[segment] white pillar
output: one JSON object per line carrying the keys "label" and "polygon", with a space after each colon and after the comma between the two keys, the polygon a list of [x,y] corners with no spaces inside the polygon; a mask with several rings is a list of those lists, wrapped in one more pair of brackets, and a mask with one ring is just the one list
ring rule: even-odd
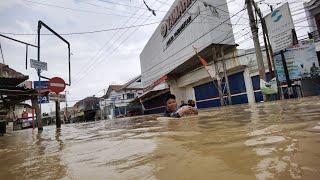
{"label": "white pillar", "polygon": [[249,68],[245,68],[244,72],[243,73],[246,89],[248,101],[249,104],[251,104],[255,103],[255,99],[253,87],[252,82],[251,76],[250,78]]}
{"label": "white pillar", "polygon": [[186,91],[185,93],[186,89],[184,88],[180,88],[179,89],[178,84],[175,80],[171,80],[169,83],[170,87],[170,92],[176,96],[176,100],[178,105],[180,105],[180,103],[182,100],[186,102],[187,101],[186,96]]}

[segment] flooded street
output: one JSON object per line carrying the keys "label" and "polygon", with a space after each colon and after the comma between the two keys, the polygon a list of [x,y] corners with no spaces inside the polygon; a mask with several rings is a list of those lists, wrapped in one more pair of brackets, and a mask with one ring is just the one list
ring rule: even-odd
{"label": "flooded street", "polygon": [[55,126],[45,127],[43,133],[39,134],[31,129],[9,133],[0,138],[0,179],[246,179],[320,179],[320,133],[312,132],[311,128],[320,126],[320,97],[314,97],[297,100],[282,101],[249,105],[245,105],[201,111],[199,116],[172,120],[163,119],[150,116],[127,119],[110,120],[90,123],[63,125],[61,131],[56,131]]}

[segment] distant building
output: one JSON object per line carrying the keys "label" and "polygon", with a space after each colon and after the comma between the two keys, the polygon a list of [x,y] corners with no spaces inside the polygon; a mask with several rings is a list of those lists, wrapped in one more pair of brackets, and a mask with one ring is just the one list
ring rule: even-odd
{"label": "distant building", "polygon": [[[88,97],[78,102],[73,106],[74,114],[74,119],[72,119],[73,122],[82,121],[91,121],[96,120],[96,116],[100,109],[99,102],[100,102],[100,98],[94,97]],[[61,114],[63,115],[63,111]]]}
{"label": "distant building", "polygon": [[142,92],[141,76],[138,76],[133,79],[122,85],[110,85],[105,95],[101,98],[100,105],[101,110],[102,118],[111,118],[119,116],[127,116],[131,114],[132,113],[137,113],[132,111],[134,111],[138,108],[130,106],[130,102],[131,103],[141,95],[143,91]]}
{"label": "distant building", "polygon": [[304,4],[304,8],[306,13],[307,19],[311,32],[319,37],[320,29],[320,1],[318,0],[312,0],[308,2],[305,2]]}
{"label": "distant building", "polygon": [[320,35],[319,37],[320,31],[320,1],[318,0],[312,0],[308,2],[306,2],[304,3],[304,7],[306,14],[309,27],[310,31],[309,34],[309,38],[311,38],[315,40],[316,49],[319,62],[320,64]]}

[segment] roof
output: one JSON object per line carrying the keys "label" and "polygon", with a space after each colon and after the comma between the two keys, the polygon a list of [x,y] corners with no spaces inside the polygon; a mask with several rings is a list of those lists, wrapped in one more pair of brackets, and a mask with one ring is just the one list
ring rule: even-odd
{"label": "roof", "polygon": [[108,89],[106,93],[102,98],[105,98],[111,95],[109,94],[113,91],[128,90],[142,90],[142,88],[128,87],[132,84],[138,81],[139,80],[141,80],[141,75],[138,76],[130,80],[126,83],[122,85],[109,85]]}
{"label": "roof", "polygon": [[122,88],[124,86],[122,85],[109,85],[108,89],[105,95],[101,97],[103,98],[108,97],[112,91],[116,91]]}
{"label": "roof", "polygon": [[126,88],[132,84],[140,79],[141,81],[141,75],[140,75],[136,77],[131,80],[130,80],[121,87],[121,89],[125,89]]}
{"label": "roof", "polygon": [[21,83],[29,78],[28,76],[23,75],[23,74],[12,69],[7,65],[0,63],[0,83],[1,85],[10,86],[15,86]]}
{"label": "roof", "polygon": [[99,101],[100,98],[91,96],[89,97],[87,97],[77,102],[73,107],[75,107],[82,103],[90,103],[94,102]]}

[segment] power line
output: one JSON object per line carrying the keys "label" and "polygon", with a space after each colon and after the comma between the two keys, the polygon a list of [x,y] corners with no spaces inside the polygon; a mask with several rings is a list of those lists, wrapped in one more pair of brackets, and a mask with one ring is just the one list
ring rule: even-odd
{"label": "power line", "polygon": [[0,41],[0,49],[2,57],[3,63],[4,65],[5,63],[5,62],[2,48],[1,43]]}
{"label": "power line", "polygon": [[[94,64],[98,62],[97,60],[95,61],[91,64],[89,68],[87,66],[86,68],[86,72],[88,72],[89,69],[90,71],[91,66],[92,68]],[[128,39],[128,37],[126,38],[120,43],[118,47],[113,49],[112,53],[110,54],[113,54],[117,48],[118,48],[119,48],[122,43]],[[83,76],[77,81],[80,82],[80,80],[84,78],[87,73],[84,73],[83,72]],[[126,31],[122,33],[118,39],[119,39],[129,30],[127,29]],[[134,34],[132,33],[128,36],[132,36]],[[140,16],[143,16],[143,14],[147,13],[145,12]],[[133,24],[139,20],[137,20],[133,23],[131,24]],[[148,19],[144,20],[147,21],[147,20]],[[101,62],[101,61],[102,60],[98,61]],[[155,2],[152,4],[153,5]],[[152,16],[147,16],[150,17]],[[138,26],[137,28],[139,28]],[[77,84],[76,82],[75,84]],[[111,45],[110,46],[111,48]]]}
{"label": "power line", "polygon": [[[126,6],[127,7],[139,9],[145,10],[149,10],[148,9],[137,6],[134,6],[126,4],[119,3],[106,0],[96,0],[98,1],[107,3],[115,5]],[[154,10],[157,12],[165,12],[167,11]]]}
{"label": "power line", "polygon": [[[110,13],[99,12],[87,10],[74,8],[60,6],[58,5],[50,4],[41,2],[37,2],[29,0],[22,0],[33,4],[39,5],[53,7],[61,9],[69,10],[70,11],[81,12],[94,14],[101,15],[120,16],[118,17],[129,17],[131,16],[126,16],[113,13],[109,14]],[[136,17],[131,17],[134,18],[138,18]]]}
{"label": "power line", "polygon": [[[161,21],[159,22],[155,22],[144,24],[129,26],[122,27],[116,28],[105,29],[89,31],[78,32],[62,33],[58,33],[61,35],[76,35],[89,34],[105,32],[119,30],[128,29],[138,27],[140,27],[152,25],[160,23]],[[0,33],[4,34],[17,35],[29,35],[33,36],[38,34],[32,33],[18,33],[4,32],[0,32]],[[54,35],[50,33],[43,33],[45,34],[40,34],[43,35]]]}
{"label": "power line", "polygon": [[[99,58],[98,57],[99,57],[98,55],[96,59],[97,60],[93,61],[94,62],[90,64],[89,68],[87,67],[84,68],[88,71],[88,69],[94,65]],[[119,39],[129,30],[127,30],[121,34],[118,39]],[[117,36],[114,36],[118,33],[117,32],[112,36],[112,39]],[[106,43],[102,49],[100,51],[108,44]],[[144,12],[144,13],[140,15],[140,16],[144,16],[142,15],[147,12]],[[127,22],[123,23],[125,24],[129,21],[130,17]],[[78,74],[83,72],[81,71],[80,70]],[[137,13],[140,9],[139,9],[135,12]],[[133,23],[131,24],[133,24],[139,20],[137,20]],[[113,46],[111,45],[111,43],[109,47]],[[150,15],[149,17],[151,17]]]}

